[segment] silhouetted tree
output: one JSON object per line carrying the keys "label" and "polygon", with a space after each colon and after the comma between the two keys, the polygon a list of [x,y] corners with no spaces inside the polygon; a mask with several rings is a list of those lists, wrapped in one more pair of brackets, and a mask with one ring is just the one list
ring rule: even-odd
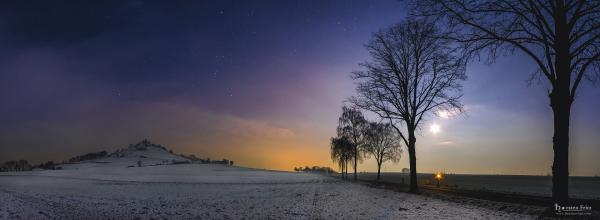
{"label": "silhouetted tree", "polygon": [[482,0],[474,1],[420,0],[414,2],[416,14],[435,18],[449,28],[446,36],[463,44],[473,56],[485,52],[493,61],[498,53],[512,54],[515,50],[525,53],[537,65],[538,70],[532,79],[536,76],[544,77],[550,86],[549,92],[550,104],[554,114],[554,135],[553,140],[554,160],[552,168],[553,178],[552,196],[555,202],[563,202],[568,200],[568,167],[570,110],[582,79],[597,81],[600,70],[600,1],[582,0],[539,0],[533,1],[511,0]]}
{"label": "silhouetted tree", "polygon": [[339,123],[337,129],[338,137],[346,137],[352,144],[352,155],[353,153],[352,162],[354,174],[354,180],[357,180],[357,163],[361,161],[362,159],[364,140],[364,130],[367,124],[366,120],[362,114],[358,109],[350,108],[345,106],[341,109],[343,110],[342,114],[339,119]]}
{"label": "silhouetted tree", "polygon": [[415,131],[419,128],[423,118],[433,111],[439,110],[454,111],[462,111],[462,106],[459,102],[461,86],[459,82],[466,79],[465,70],[465,63],[461,52],[451,46],[447,40],[438,37],[439,32],[432,23],[421,20],[407,20],[374,34],[372,39],[366,46],[372,59],[361,64],[364,70],[353,72],[352,76],[357,82],[358,96],[350,99],[352,103],[361,108],[375,113],[382,118],[388,120],[408,148],[411,173],[410,192],[418,192],[416,162],[416,140]]}
{"label": "silhouetted tree", "polygon": [[347,178],[347,167],[348,163],[353,157],[353,145],[347,137],[343,136],[341,137],[335,137],[331,139],[331,157],[333,161],[338,163],[343,178]]}
{"label": "silhouetted tree", "polygon": [[366,130],[365,134],[366,139],[365,146],[365,151],[369,154],[373,155],[376,161],[378,169],[377,170],[377,180],[380,181],[380,172],[383,162],[390,161],[396,163],[400,160],[401,155],[402,151],[400,143],[400,139],[395,131],[389,123],[383,123],[371,122]]}

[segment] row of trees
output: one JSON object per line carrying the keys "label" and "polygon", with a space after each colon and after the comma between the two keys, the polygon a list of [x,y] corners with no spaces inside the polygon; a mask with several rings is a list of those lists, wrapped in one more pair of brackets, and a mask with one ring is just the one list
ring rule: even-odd
{"label": "row of trees", "polygon": [[348,164],[353,165],[354,177],[355,181],[357,178],[357,164],[364,159],[368,157],[373,156],[376,161],[378,169],[377,176],[377,180],[380,180],[380,172],[382,164],[387,161],[397,163],[401,156],[402,151],[397,132],[392,127],[390,123],[368,122],[359,110],[347,107],[343,107],[343,112],[340,118],[337,130],[337,136],[331,139],[331,157],[333,161],[337,163],[344,178],[348,178]]}
{"label": "row of trees", "polygon": [[[423,119],[440,110],[462,112],[462,106],[459,101],[461,94],[461,81],[466,79],[465,72],[467,63],[484,55],[492,62],[499,55],[511,54],[518,51],[529,57],[538,68],[536,75],[549,86],[548,93],[554,120],[554,135],[552,139],[554,154],[552,169],[552,194],[554,201],[560,204],[568,202],[569,150],[569,132],[571,107],[578,94],[581,83],[586,80],[597,82],[600,78],[600,1],[576,0],[539,0],[533,1],[511,0],[407,0],[412,7],[412,15],[405,21],[376,33],[366,47],[372,59],[361,64],[362,69],[351,74],[357,85],[358,95],[349,99],[356,107],[375,113],[397,131],[401,141],[407,146],[410,160],[411,192],[418,192],[416,177],[416,133]],[[356,168],[360,146],[363,142],[354,123],[361,121],[358,111],[349,111],[345,109],[338,128],[338,137],[332,140],[332,157],[347,174],[348,161]],[[337,152],[337,146],[351,150]]]}

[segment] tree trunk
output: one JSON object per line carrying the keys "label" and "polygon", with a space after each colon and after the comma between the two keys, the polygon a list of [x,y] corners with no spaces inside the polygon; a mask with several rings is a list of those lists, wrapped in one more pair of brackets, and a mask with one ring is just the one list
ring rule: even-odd
{"label": "tree trunk", "polygon": [[345,162],[342,162],[342,178],[345,179]]}
{"label": "tree trunk", "polygon": [[345,179],[345,165],[346,164],[342,163],[342,178]]}
{"label": "tree trunk", "polygon": [[358,151],[358,147],[355,147],[354,152],[354,165],[353,163],[354,167],[353,167],[354,169],[354,181],[358,180],[357,179],[357,163]]}
{"label": "tree trunk", "polygon": [[418,193],[419,191],[417,183],[417,179],[416,160],[416,153],[415,151],[416,141],[414,129],[410,125],[408,129],[409,137],[409,142],[408,149],[409,153],[410,171],[410,192],[413,193]]}
{"label": "tree trunk", "polygon": [[380,179],[380,175],[381,163],[378,163],[377,177],[377,181],[381,180]]}
{"label": "tree trunk", "polygon": [[345,166],[345,178],[348,179],[348,161],[346,161]]}
{"label": "tree trunk", "polygon": [[566,22],[566,7],[564,1],[557,1],[556,12],[555,16],[556,42],[556,80],[553,84],[552,91],[550,95],[550,106],[552,107],[554,119],[554,130],[553,143],[554,159],[552,169],[553,176],[552,177],[552,195],[554,203],[563,204],[568,202],[569,198],[568,194],[569,174],[569,137],[570,111],[572,100],[570,92],[571,83],[571,69],[570,38],[569,34],[571,31]]}
{"label": "tree trunk", "polygon": [[568,201],[568,183],[569,173],[568,169],[569,165],[569,131],[570,109],[570,101],[567,96],[567,99],[559,98],[555,98],[551,101],[554,114],[554,135],[553,140],[554,160],[552,170],[553,174],[552,183],[553,184],[552,193],[553,199],[556,203],[563,204]]}
{"label": "tree trunk", "polygon": [[348,179],[348,161],[346,161],[345,166],[345,179]]}

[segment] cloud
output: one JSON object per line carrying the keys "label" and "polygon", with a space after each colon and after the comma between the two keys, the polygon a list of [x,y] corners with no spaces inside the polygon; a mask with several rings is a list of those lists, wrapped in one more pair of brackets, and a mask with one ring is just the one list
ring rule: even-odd
{"label": "cloud", "polygon": [[225,133],[236,137],[251,138],[255,138],[257,137],[269,139],[275,139],[277,140],[294,138],[296,135],[291,129],[274,126],[264,121],[247,119],[233,116],[221,115],[210,114],[204,117],[209,117],[212,119],[216,119],[221,127],[221,128]]}
{"label": "cloud", "polygon": [[440,110],[436,112],[436,115],[444,119],[447,119],[452,118],[460,114],[461,112],[459,110],[455,109],[451,109],[449,110]]}
{"label": "cloud", "polygon": [[447,140],[449,141],[443,141],[438,143],[439,145],[446,146],[454,146],[455,144],[455,142],[453,141]]}

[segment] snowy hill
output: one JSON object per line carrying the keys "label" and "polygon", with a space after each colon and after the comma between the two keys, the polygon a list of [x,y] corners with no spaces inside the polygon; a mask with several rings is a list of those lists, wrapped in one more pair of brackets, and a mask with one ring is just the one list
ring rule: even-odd
{"label": "snowy hill", "polygon": [[147,140],[144,140],[138,143],[130,145],[126,148],[120,149],[106,156],[88,160],[83,160],[78,162],[61,164],[62,169],[77,169],[95,167],[128,167],[147,166],[164,165],[190,162],[190,160],[173,153],[163,146],[151,143]]}

